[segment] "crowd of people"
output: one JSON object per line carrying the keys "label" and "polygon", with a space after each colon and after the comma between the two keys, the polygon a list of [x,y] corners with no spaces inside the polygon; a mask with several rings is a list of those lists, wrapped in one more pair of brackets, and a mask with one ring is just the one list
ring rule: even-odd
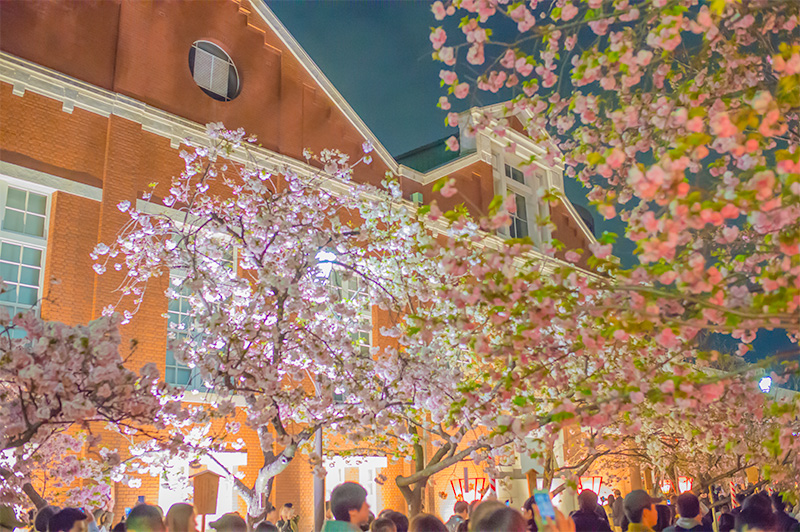
{"label": "crowd of people", "polygon": [[[669,501],[653,498],[645,490],[634,490],[623,497],[618,489],[601,504],[596,493],[587,489],[578,494],[578,508],[567,517],[554,508],[555,518],[544,519],[534,497],[530,497],[518,510],[495,499],[473,502],[457,501],[451,517],[445,522],[435,515],[422,513],[410,519],[401,512],[385,509],[376,516],[370,511],[366,489],[357,483],[346,482],[335,487],[326,506],[328,519],[323,526],[322,532],[648,532],[800,532],[800,523],[791,513],[780,493],[757,492],[736,497],[736,508],[726,504],[712,511],[693,493],[684,493]],[[187,503],[175,503],[164,515],[160,507],[142,503],[133,508],[124,520],[114,524],[114,515],[101,509],[91,512],[81,509],[46,506],[31,516],[31,523],[27,524],[17,521],[10,507],[0,507],[0,532],[29,527],[32,532],[198,532],[194,507]],[[255,525],[254,532],[299,532],[299,517],[290,503],[279,509],[268,506],[264,520]],[[240,515],[233,511],[208,524],[216,532],[248,532],[248,525]]]}

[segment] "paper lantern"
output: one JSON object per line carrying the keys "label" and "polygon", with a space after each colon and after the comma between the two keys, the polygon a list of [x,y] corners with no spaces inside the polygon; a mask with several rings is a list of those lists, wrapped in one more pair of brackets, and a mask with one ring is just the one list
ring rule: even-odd
{"label": "paper lantern", "polygon": [[692,490],[693,483],[693,479],[691,477],[681,476],[678,478],[678,482],[679,492],[682,493],[687,492]]}

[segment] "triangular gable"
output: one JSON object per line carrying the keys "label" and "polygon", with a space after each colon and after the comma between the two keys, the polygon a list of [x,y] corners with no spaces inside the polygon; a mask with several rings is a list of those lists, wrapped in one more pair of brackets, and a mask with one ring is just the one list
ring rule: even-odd
{"label": "triangular gable", "polygon": [[259,17],[280,40],[299,62],[320,88],[361,135],[373,145],[376,153],[384,163],[393,171],[397,171],[397,162],[370,129],[339,92],[279,19],[269,8],[266,3],[258,0],[248,1],[248,3]]}

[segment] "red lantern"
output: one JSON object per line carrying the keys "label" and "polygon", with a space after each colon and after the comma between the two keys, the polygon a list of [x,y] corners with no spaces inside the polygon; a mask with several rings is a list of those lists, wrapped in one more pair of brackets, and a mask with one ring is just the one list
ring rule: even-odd
{"label": "red lantern", "polygon": [[602,483],[602,476],[588,476],[586,477],[580,477],[579,482],[578,491],[579,493],[586,489],[592,490],[595,494],[599,494]]}
{"label": "red lantern", "polygon": [[479,499],[485,487],[486,482],[486,478],[470,478],[468,486],[464,487],[464,479],[455,479],[450,481],[452,490],[457,500],[463,500],[467,502],[472,502]]}

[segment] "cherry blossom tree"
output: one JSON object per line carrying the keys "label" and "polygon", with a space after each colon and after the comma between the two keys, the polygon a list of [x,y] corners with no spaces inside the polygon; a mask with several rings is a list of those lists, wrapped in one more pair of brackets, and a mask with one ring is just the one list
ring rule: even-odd
{"label": "cherry blossom tree", "polygon": [[230,417],[239,407],[245,412],[247,425],[257,433],[265,461],[251,485],[236,478],[236,488],[248,505],[248,519],[252,524],[262,518],[273,480],[318,430],[325,429],[357,441],[371,436],[398,422],[421,401],[436,402],[440,411],[447,412],[452,397],[445,397],[450,381],[438,385],[438,378],[448,373],[448,356],[422,358],[430,349],[419,349],[406,353],[396,339],[402,334],[395,326],[382,328],[381,339],[371,337],[373,311],[401,327],[418,306],[426,304],[428,280],[441,274],[437,260],[421,251],[436,240],[402,201],[398,183],[387,179],[382,190],[350,181],[354,166],[369,163],[371,147],[365,143],[363,156],[353,164],[344,153],[325,150],[318,156],[306,151],[308,164],[291,166],[264,158],[242,131],[228,131],[218,124],[209,125],[207,143],[182,154],[186,170],[172,180],[168,195],[160,201],[172,210],[161,213],[136,209],[127,201],[119,206],[132,217],[112,246],[100,245],[96,250],[98,272],[111,268],[128,271],[120,291],[138,305],[150,278],[171,274],[169,298],[187,303],[191,318],[173,330],[175,359],[193,369],[201,389],[208,393],[210,417]]}
{"label": "cherry blossom tree", "polygon": [[[0,493],[5,500],[21,503],[25,495],[37,506],[44,505],[44,497],[56,493],[49,489],[40,493],[36,487],[62,488],[57,492],[73,503],[105,504],[110,498],[110,482],[128,480],[120,453],[128,451],[98,446],[100,434],[108,430],[117,431],[132,439],[134,435],[155,437],[168,426],[177,428],[190,417],[172,397],[170,388],[161,381],[154,364],[145,365],[138,374],[127,367],[120,353],[119,316],[102,317],[86,325],[70,326],[40,319],[34,310],[21,313],[12,319],[4,308],[0,308],[0,424],[3,428],[0,438]],[[87,446],[92,453],[83,453]]]}
{"label": "cherry blossom tree", "polygon": [[[611,254],[615,235],[607,234],[591,248],[590,273],[574,268],[581,250],[558,254],[558,241],[546,253],[564,258],[541,276],[541,265],[525,259],[531,243],[513,240],[477,271],[479,289],[453,291],[447,296],[463,300],[462,328],[475,331],[486,315],[494,320],[493,328],[472,336],[471,343],[487,357],[520,362],[519,391],[535,376],[538,385],[533,394],[513,393],[511,401],[527,406],[514,420],[526,430],[564,417],[593,428],[624,418],[630,435],[649,428],[643,435],[657,441],[662,430],[725,455],[737,444],[741,418],[772,420],[756,438],[762,452],[756,454],[775,478],[796,479],[798,469],[797,400],[771,401],[759,395],[752,372],[746,370],[711,373],[702,370],[719,355],[697,343],[699,333],[724,333],[741,341],[738,355],[743,355],[760,329],[784,329],[795,343],[800,332],[800,234],[797,230],[800,213],[800,123],[800,40],[797,2],[668,0],[646,3],[615,0],[506,2],[501,0],[434,1],[433,15],[444,23],[430,32],[435,59],[445,63],[440,76],[447,92],[438,105],[448,111],[461,100],[502,94],[506,104],[489,108],[475,121],[451,110],[447,122],[460,127],[462,139],[483,130],[516,150],[506,132],[519,128],[546,149],[545,162],[563,159],[569,174],[591,189],[587,196],[605,218],[626,222],[626,237],[635,242],[638,265],[624,269]],[[505,202],[482,224],[489,232],[507,223],[513,202]],[[698,414],[697,407],[730,403],[729,417]],[[781,379],[798,372],[796,359],[776,361]],[[550,412],[534,412],[544,396],[552,398]],[[535,159],[524,162],[526,175],[536,170]],[[544,191],[542,201],[555,200],[556,192]],[[459,139],[451,138],[448,147],[459,150]],[[477,267],[456,259],[454,267]],[[454,243],[462,251],[472,243]]]}

